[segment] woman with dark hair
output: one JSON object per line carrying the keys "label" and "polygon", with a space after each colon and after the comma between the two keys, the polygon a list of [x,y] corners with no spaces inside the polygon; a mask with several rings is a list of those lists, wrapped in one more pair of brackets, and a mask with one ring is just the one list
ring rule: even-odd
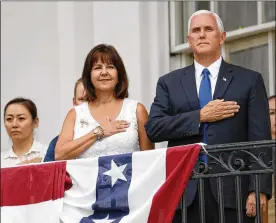
{"label": "woman with dark hair", "polygon": [[4,121],[7,132],[12,141],[12,147],[5,152],[1,153],[1,167],[8,167],[17,165],[21,165],[29,163],[37,163],[42,162],[46,152],[47,145],[43,145],[39,142],[34,139],[34,129],[38,127],[39,121],[37,114],[37,109],[35,104],[31,100],[23,98],[15,98],[7,103],[4,109]]}
{"label": "woman with dark hair", "polygon": [[83,70],[82,79],[84,87],[86,91],[88,101],[70,110],[65,119],[56,147],[55,156],[56,160],[64,160],[76,158],[97,157],[99,156],[133,152],[136,151],[154,149],[153,143],[149,141],[145,131],[144,126],[149,116],[143,104],[128,98],[128,80],[125,68],[122,60],[115,48],[109,45],[101,44],[93,48],[87,55]]}

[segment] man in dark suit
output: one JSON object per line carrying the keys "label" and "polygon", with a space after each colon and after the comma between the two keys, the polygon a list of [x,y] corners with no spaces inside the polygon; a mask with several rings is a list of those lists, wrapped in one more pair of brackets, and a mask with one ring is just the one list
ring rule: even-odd
{"label": "man in dark suit", "polygon": [[[168,147],[194,143],[203,142],[209,145],[249,141],[267,140],[271,139],[267,96],[261,74],[241,67],[226,63],[221,56],[221,46],[224,42],[226,37],[221,20],[218,15],[202,9],[191,16],[188,26],[188,41],[194,55],[194,64],[185,68],[176,70],[159,78],[156,91],[156,96],[150,110],[149,119],[145,126],[148,137],[154,142],[168,141]],[[242,176],[242,203],[244,210],[243,223],[253,222],[256,214],[256,205],[253,178],[252,176]],[[216,179],[207,179],[204,184],[206,223],[219,223],[218,206],[218,199]],[[226,223],[237,223],[235,181],[233,177],[225,177],[223,181],[224,209]],[[188,223],[198,223],[200,220],[197,184],[197,180],[190,180],[186,190]],[[267,201],[271,196],[271,176],[261,176],[261,190],[260,201],[262,209],[266,209]],[[220,166],[216,165],[208,173],[214,173],[224,171]],[[173,222],[181,222],[181,211],[177,210]],[[241,158],[246,161],[250,158],[246,154],[241,154]],[[201,156],[203,162],[209,162],[206,156]]]}

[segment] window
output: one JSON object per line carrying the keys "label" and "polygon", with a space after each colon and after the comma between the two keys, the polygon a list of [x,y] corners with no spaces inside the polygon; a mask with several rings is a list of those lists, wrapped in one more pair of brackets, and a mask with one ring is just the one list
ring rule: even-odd
{"label": "window", "polygon": [[263,2],[263,22],[266,22],[275,21],[275,1],[267,1]]}
{"label": "window", "polygon": [[196,4],[196,10],[210,10],[210,2],[208,1],[198,1],[194,3]]}
{"label": "window", "polygon": [[223,22],[225,31],[229,31],[254,25],[258,25],[257,10],[257,2],[246,1],[242,2],[234,1],[221,1],[216,3],[219,5],[217,6],[218,10],[217,10]]}
{"label": "window", "polygon": [[226,42],[225,47],[225,57],[224,57],[227,62],[253,70],[254,70],[262,74],[262,75],[268,96],[275,93],[275,80],[274,76],[275,64],[275,53],[274,49],[275,41],[275,31],[269,31],[271,32],[266,32],[259,34],[252,35],[238,39],[233,41]]}
{"label": "window", "polygon": [[249,69],[254,70],[262,74],[264,81],[267,93],[269,94],[269,72],[268,67],[269,69],[268,58],[268,45],[266,44],[264,45],[258,46],[231,53],[230,54],[230,62],[233,64],[244,67]]}

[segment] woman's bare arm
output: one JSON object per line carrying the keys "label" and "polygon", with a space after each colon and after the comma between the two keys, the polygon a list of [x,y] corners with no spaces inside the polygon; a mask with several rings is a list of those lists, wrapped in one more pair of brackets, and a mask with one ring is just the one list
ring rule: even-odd
{"label": "woman's bare arm", "polygon": [[144,127],[148,119],[148,113],[146,109],[143,104],[138,103],[136,112],[137,118],[138,128],[139,142],[141,151],[142,150],[149,150],[154,149],[154,143],[151,142],[147,136],[145,129],[145,127]]}
{"label": "woman's bare arm", "polygon": [[55,159],[58,160],[64,160],[73,159],[77,157],[87,149],[94,143],[95,143],[97,139],[97,135],[92,132],[92,131],[85,135],[75,140],[73,140],[74,134],[74,130],[76,115],[75,109],[71,109],[68,113],[63,124],[62,130],[60,134],[56,145],[55,154]]}

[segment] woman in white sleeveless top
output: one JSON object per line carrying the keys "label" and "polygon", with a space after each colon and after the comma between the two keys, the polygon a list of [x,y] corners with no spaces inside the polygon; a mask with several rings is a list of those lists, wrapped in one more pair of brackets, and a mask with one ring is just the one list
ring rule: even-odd
{"label": "woman in white sleeveless top", "polygon": [[134,152],[134,151],[154,149],[154,144],[148,138],[145,131],[144,126],[148,118],[148,114],[145,108],[142,104],[128,98],[128,80],[124,65],[121,58],[115,48],[109,45],[101,44],[92,49],[87,56],[84,66],[82,77],[83,82],[87,95],[87,102],[75,107],[69,111],[66,117],[56,146],[55,155],[56,160],[64,160],[76,158],[94,157],[117,154]]}

